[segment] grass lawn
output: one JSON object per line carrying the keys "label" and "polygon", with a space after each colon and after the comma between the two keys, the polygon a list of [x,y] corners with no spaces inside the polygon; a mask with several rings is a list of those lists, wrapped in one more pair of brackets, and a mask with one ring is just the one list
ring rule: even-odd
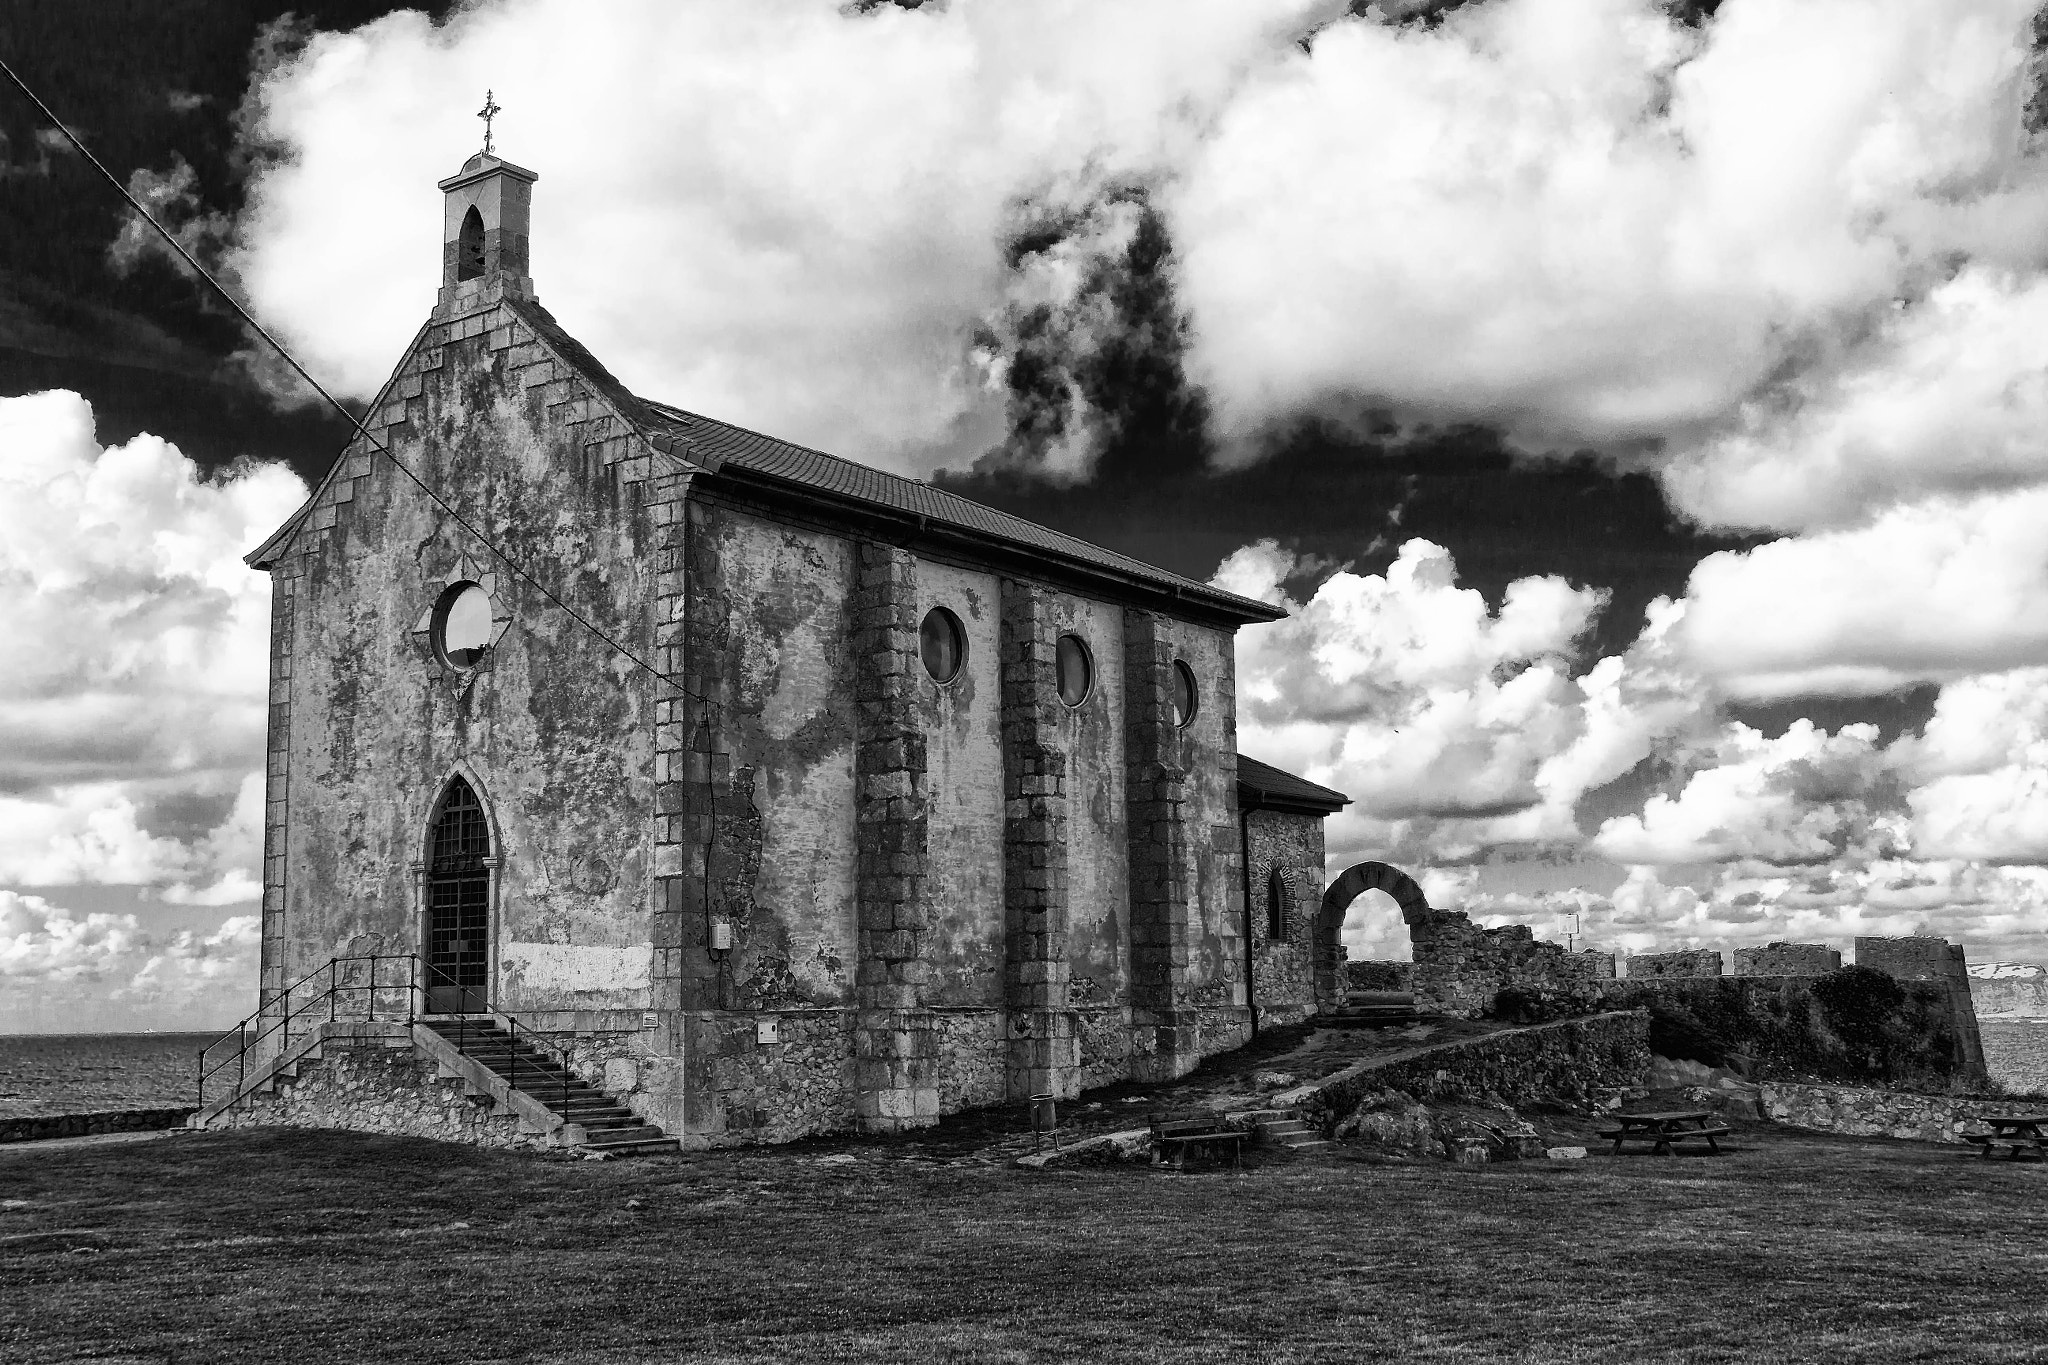
{"label": "grass lawn", "polygon": [[271,1129],[56,1150],[0,1149],[0,1360],[11,1362],[521,1362],[602,1365],[663,1361],[1494,1361],[2008,1361],[2048,1359],[2048,1164],[1995,1161],[1931,1146],[1748,1129],[1726,1155],[1629,1156],[1474,1167],[1333,1160],[1159,1173],[1136,1167],[1033,1173],[998,1166],[940,1163],[905,1143],[810,1143],[787,1149],[607,1163],[564,1163],[412,1140]]}

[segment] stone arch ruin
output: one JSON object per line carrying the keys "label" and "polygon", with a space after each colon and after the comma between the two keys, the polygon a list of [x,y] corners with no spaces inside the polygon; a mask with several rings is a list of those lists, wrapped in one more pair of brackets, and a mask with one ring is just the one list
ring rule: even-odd
{"label": "stone arch ruin", "polygon": [[1411,937],[1416,1006],[1424,1012],[1471,1018],[1490,1012],[1497,992],[1506,985],[1566,981],[1580,977],[1563,946],[1536,940],[1526,924],[1482,929],[1461,912],[1433,909],[1416,880],[1385,862],[1367,861],[1344,870],[1325,892],[1314,928],[1315,992],[1318,1009],[1341,1003],[1346,989],[1341,930],[1350,903],[1369,889],[1385,891],[1396,901]]}

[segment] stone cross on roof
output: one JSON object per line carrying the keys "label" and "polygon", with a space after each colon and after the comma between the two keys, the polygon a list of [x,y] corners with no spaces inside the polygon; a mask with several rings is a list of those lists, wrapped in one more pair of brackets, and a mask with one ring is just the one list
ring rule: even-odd
{"label": "stone cross on roof", "polygon": [[487,89],[486,103],[476,116],[486,121],[486,135],[482,151],[487,155],[492,154],[493,150],[491,122],[496,115],[503,111],[495,104],[491,90]]}

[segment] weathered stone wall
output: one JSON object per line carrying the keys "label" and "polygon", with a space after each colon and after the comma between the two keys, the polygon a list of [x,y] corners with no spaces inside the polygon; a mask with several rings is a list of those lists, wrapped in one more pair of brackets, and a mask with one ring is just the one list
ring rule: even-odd
{"label": "weathered stone wall", "polygon": [[1617,974],[1615,954],[1593,950],[1582,950],[1574,953],[1568,953],[1563,960],[1563,974],[1570,979],[1592,981],[1615,979]]}
{"label": "weathered stone wall", "polygon": [[1988,1132],[1981,1120],[1985,1115],[2009,1113],[2013,1108],[2011,1101],[1909,1093],[1889,1089],[1768,1082],[1762,1084],[1759,1102],[1764,1117],[1790,1127],[1860,1136],[1880,1136],[1919,1141],[1961,1144],[1966,1131]]}
{"label": "weathered stone wall", "polygon": [[1069,1000],[1074,1008],[1129,1005],[1130,854],[1126,805],[1123,612],[1120,606],[1058,593],[1050,599],[1055,630],[1077,634],[1088,647],[1094,670],[1094,690],[1079,708],[1058,707],[1058,741],[1066,756]]}
{"label": "weathered stone wall", "polygon": [[463,1080],[439,1078],[437,1065],[408,1047],[332,1039],[322,1043],[319,1056],[299,1060],[296,1077],[279,1075],[271,1092],[255,1091],[208,1123],[208,1128],[279,1127],[322,1128],[421,1137],[488,1147],[537,1148],[546,1145],[543,1136],[524,1132],[516,1115],[501,1113],[487,1096],[471,1097]]}
{"label": "weathered stone wall", "polygon": [[[1251,897],[1249,914],[1252,955],[1252,997],[1261,1023],[1295,1024],[1314,1011],[1314,919],[1319,905],[1324,854],[1324,820],[1319,816],[1254,809],[1244,815]],[[1280,876],[1281,898],[1277,937],[1270,898],[1274,873]]]}
{"label": "weathered stone wall", "polygon": [[1778,976],[1825,975],[1842,967],[1842,953],[1821,944],[1773,942],[1763,946],[1738,948],[1733,951],[1733,974],[1740,976]]}
{"label": "weathered stone wall", "polygon": [[1649,1021],[1642,1011],[1627,1011],[1520,1028],[1358,1064],[1317,1085],[1303,1099],[1305,1111],[1326,1128],[1353,1110],[1367,1094],[1395,1088],[1423,1100],[1468,1100],[1514,1106],[1543,1103],[1590,1104],[1602,1089],[1641,1084],[1650,1066]]}
{"label": "weathered stone wall", "polygon": [[1135,1079],[1169,1079],[1190,1069],[1198,1058],[1198,1035],[1188,982],[1190,891],[1185,747],[1172,715],[1174,643],[1164,618],[1132,609],[1124,617],[1126,782],[1130,880],[1131,1066]]}
{"label": "weathered stone wall", "polygon": [[965,660],[953,681],[940,685],[920,665],[912,675],[926,747],[926,794],[929,830],[924,889],[931,926],[927,942],[932,974],[925,996],[930,1005],[999,1007],[1003,998],[1003,863],[1004,777],[1000,672],[1000,599],[997,577],[921,558],[916,561],[916,618],[920,623],[932,608],[948,609],[959,621],[966,640]]}
{"label": "weathered stone wall", "polygon": [[1608,1007],[1648,1009],[1651,1013],[1651,1046],[1659,1056],[1733,1068],[1752,1078],[1876,1084],[1931,1091],[1982,1086],[1983,1080],[1959,1065],[1954,1040],[1958,1028],[1949,991],[1939,982],[1896,982],[1880,973],[1852,966],[1824,977],[1723,977],[1642,979],[1589,983]]}
{"label": "weathered stone wall", "polygon": [[870,1131],[894,1131],[937,1121],[937,1040],[924,992],[931,978],[929,906],[925,896],[929,840],[926,742],[916,707],[916,677],[919,670],[916,560],[900,548],[866,540],[858,546],[859,580],[851,605],[855,695],[859,718],[856,771],[859,955],[855,1041],[855,1101],[861,1127]]}
{"label": "weathered stone wall", "polygon": [[[267,836],[264,982],[267,990],[318,967],[353,939],[404,952],[418,943],[417,875],[431,812],[452,774],[464,772],[491,813],[495,867],[495,996],[506,1008],[647,1007],[650,1002],[654,693],[651,679],[513,575],[361,438],[346,450],[274,569],[279,595]],[[393,452],[508,554],[525,564],[566,566],[550,586],[604,632],[651,654],[655,523],[646,501],[656,458],[497,294],[475,293],[469,314],[436,318],[404,359],[367,420]],[[425,627],[443,590],[465,579],[485,584],[499,619],[498,639],[475,670],[447,670],[433,654]]]}
{"label": "weathered stone wall", "polygon": [[1720,950],[1702,949],[1630,956],[1626,961],[1626,976],[1632,980],[1685,979],[1720,977],[1723,973],[1723,962]]}

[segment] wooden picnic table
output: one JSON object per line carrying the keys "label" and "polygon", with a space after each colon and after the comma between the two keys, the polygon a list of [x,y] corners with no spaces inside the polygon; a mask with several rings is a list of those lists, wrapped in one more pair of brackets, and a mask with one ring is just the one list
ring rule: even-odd
{"label": "wooden picnic table", "polygon": [[1963,1134],[1965,1140],[1978,1145],[1983,1156],[1988,1157],[1995,1147],[2006,1146],[2012,1159],[2017,1160],[2023,1151],[2032,1150],[2037,1158],[2048,1159],[2048,1135],[2044,1135],[2043,1128],[2048,1125],[2048,1113],[2023,1113],[1980,1116],[1979,1121],[1991,1126],[1993,1130],[1990,1134]]}
{"label": "wooden picnic table", "polygon": [[1615,1126],[1598,1131],[1598,1136],[1613,1140],[1613,1154],[1620,1154],[1624,1141],[1645,1141],[1653,1143],[1653,1154],[1672,1154],[1672,1143],[1693,1140],[1704,1139],[1712,1152],[1719,1153],[1717,1138],[1730,1132],[1728,1127],[1710,1122],[1713,1116],[1709,1110],[1667,1110],[1629,1113],[1618,1112],[1608,1116]]}

